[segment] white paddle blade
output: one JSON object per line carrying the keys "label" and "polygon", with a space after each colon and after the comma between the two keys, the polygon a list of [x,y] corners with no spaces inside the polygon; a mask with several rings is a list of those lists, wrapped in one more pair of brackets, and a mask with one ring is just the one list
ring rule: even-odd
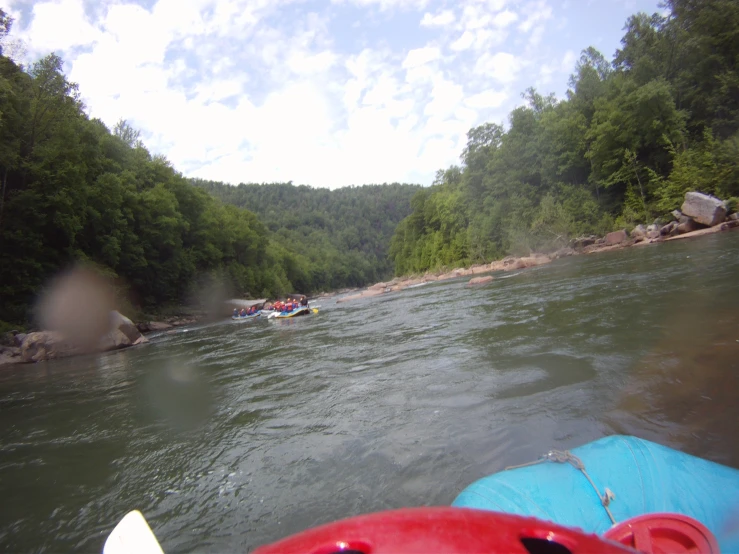
{"label": "white paddle blade", "polygon": [[130,512],[121,520],[108,537],[103,548],[103,554],[164,554],[155,536],[140,511],[136,510]]}

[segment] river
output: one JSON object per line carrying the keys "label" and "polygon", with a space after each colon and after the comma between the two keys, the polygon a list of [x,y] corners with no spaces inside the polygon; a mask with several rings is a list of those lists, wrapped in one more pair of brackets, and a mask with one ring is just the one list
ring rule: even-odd
{"label": "river", "polygon": [[497,276],[491,284],[466,289],[467,278],[421,286],[376,298],[344,303],[322,299],[319,314],[288,321],[221,322],[152,337],[150,345],[103,355],[4,368],[0,372],[0,549],[7,551],[99,551],[109,531],[129,509],[141,509],[167,553],[201,551],[244,551],[314,525],[357,514],[405,506],[446,505],[468,484],[507,465],[531,461],[550,448],[567,449],[615,432],[635,435],[738,468],[739,462],[739,231],[560,260],[548,265]]}

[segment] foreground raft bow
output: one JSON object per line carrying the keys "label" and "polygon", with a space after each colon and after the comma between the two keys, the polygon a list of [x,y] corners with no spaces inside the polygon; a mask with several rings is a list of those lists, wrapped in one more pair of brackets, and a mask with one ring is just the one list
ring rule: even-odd
{"label": "foreground raft bow", "polygon": [[[466,553],[573,554],[595,552],[610,554],[638,552],[652,554],[684,552],[707,554],[739,552],[739,471],[633,437],[610,436],[569,451],[551,451],[537,461],[483,478],[466,488],[449,507],[404,509],[359,516],[311,529],[256,550],[254,554],[315,554]],[[158,554],[162,551],[140,512],[131,512],[116,528],[105,543],[104,554]]]}

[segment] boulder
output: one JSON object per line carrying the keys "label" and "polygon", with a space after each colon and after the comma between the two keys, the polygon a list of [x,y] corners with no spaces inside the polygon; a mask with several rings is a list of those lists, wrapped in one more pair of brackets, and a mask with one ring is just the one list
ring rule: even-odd
{"label": "boulder", "polygon": [[619,244],[627,240],[628,236],[625,230],[618,230],[620,231],[615,231],[607,234],[605,238],[605,245],[614,245]]}
{"label": "boulder", "polygon": [[677,229],[677,234],[683,234],[697,230],[706,227],[697,223],[691,218],[687,218],[687,221],[678,224]]}
{"label": "boulder", "polygon": [[65,357],[81,353],[82,351],[80,347],[65,339],[60,333],[52,331],[41,331],[27,334],[23,341],[20,354],[23,362],[36,362]]}
{"label": "boulder", "polygon": [[671,213],[675,220],[679,221],[683,214],[682,213],[680,210],[673,210]]}
{"label": "boulder", "polygon": [[14,347],[2,347],[0,350],[0,366],[18,363],[20,363],[23,361],[21,357],[21,352],[20,348]]}
{"label": "boulder", "polygon": [[578,254],[575,250],[569,247],[565,247],[558,250],[552,254],[552,259],[559,259],[559,258],[572,256]]}
{"label": "boulder", "polygon": [[646,227],[642,224],[641,224],[639,225],[638,225],[632,230],[630,234],[632,238],[637,239],[642,239],[646,237],[647,231]]}
{"label": "boulder", "polygon": [[148,330],[152,332],[163,331],[171,329],[173,326],[167,323],[163,322],[150,322],[146,325],[148,325]]}
{"label": "boulder", "polygon": [[467,286],[470,286],[486,284],[493,281],[493,277],[491,276],[485,276],[481,277],[475,277],[473,278],[469,281]]}
{"label": "boulder", "polygon": [[570,246],[573,248],[583,248],[596,243],[597,237],[593,236],[583,236],[572,239],[570,242]]}
{"label": "boulder", "polygon": [[723,231],[739,227],[739,219],[734,219],[736,220],[731,220],[721,224],[720,229]]}
{"label": "boulder", "polygon": [[656,239],[660,237],[660,232],[658,229],[648,230],[647,233],[646,238],[651,240]]}
{"label": "boulder", "polygon": [[22,333],[17,333],[14,337],[14,345],[17,347],[21,347],[23,342],[23,341],[27,335],[28,334]]}
{"label": "boulder", "polygon": [[532,267],[549,263],[553,260],[548,256],[539,254],[534,255],[520,258],[519,262],[524,268],[528,267]]}
{"label": "boulder", "polygon": [[99,348],[102,352],[135,345],[144,343],[149,341],[141,333],[135,324],[127,317],[114,310],[110,312],[110,330],[100,341]]}
{"label": "boulder", "polygon": [[647,227],[647,233],[654,232],[654,231],[659,232],[660,230],[660,226],[656,224],[652,224],[648,226]]}
{"label": "boulder", "polygon": [[660,235],[665,236],[673,236],[678,234],[677,227],[678,229],[678,224],[675,220],[660,228]]}
{"label": "boulder", "polygon": [[681,208],[682,213],[690,217],[697,222],[710,226],[714,226],[724,221],[727,212],[726,207],[719,199],[711,196],[696,192],[688,192],[685,196],[685,200]]}
{"label": "boulder", "polygon": [[736,212],[731,214],[726,218],[729,220],[739,220],[739,213]]}

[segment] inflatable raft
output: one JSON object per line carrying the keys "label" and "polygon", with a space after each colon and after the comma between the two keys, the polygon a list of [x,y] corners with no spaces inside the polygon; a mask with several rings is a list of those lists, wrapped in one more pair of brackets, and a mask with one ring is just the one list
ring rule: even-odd
{"label": "inflatable raft", "polygon": [[258,311],[253,314],[242,316],[232,316],[232,320],[242,320],[240,321],[254,319],[260,316],[262,311]]}
{"label": "inflatable raft", "polygon": [[675,513],[689,516],[705,525],[717,539],[722,552],[739,552],[739,471],[644,440],[628,436],[609,436],[566,452],[553,451],[536,463],[500,472],[478,480],[462,491],[453,502],[452,506],[481,509],[533,517],[603,535],[616,523],[648,513]]}
{"label": "inflatable raft", "polygon": [[318,308],[311,308],[307,306],[300,306],[300,307],[289,312],[282,312],[271,315],[270,318],[283,319],[295,317],[305,315],[309,315],[313,313],[318,313]]}
{"label": "inflatable raft", "polygon": [[[255,554],[387,554],[468,553],[507,554],[652,554],[675,553],[710,554],[739,552],[739,471],[643,440],[626,436],[610,436],[569,451],[553,450],[537,461],[480,479],[463,490],[450,507],[400,509],[358,516],[313,528],[256,549]],[[162,553],[160,547],[142,515],[136,511],[129,513],[109,535],[102,554]]]}

